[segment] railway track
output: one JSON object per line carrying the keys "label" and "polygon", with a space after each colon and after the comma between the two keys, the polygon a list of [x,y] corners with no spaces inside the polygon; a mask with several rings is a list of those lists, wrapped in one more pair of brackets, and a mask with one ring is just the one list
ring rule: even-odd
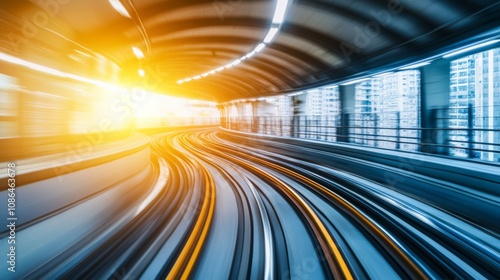
{"label": "railway track", "polygon": [[[381,178],[394,170],[382,165],[336,155],[332,152],[289,143],[258,140],[232,135],[213,128],[171,132],[153,136],[151,141],[152,153],[151,160],[157,184],[126,224],[106,235],[101,234],[94,246],[84,245],[65,261],[56,266],[32,272],[29,276],[40,278],[107,279],[399,279],[493,279],[500,274],[500,242],[496,224],[488,224],[488,220],[474,217],[480,209],[479,199],[490,209],[500,210],[499,198],[466,191],[468,186],[458,186],[409,172],[398,174],[413,184],[417,181],[425,190],[446,190],[448,195],[470,200],[470,205],[479,209],[460,212],[435,198],[424,197],[421,192],[386,184]],[[370,171],[369,175],[357,171],[363,163]]]}

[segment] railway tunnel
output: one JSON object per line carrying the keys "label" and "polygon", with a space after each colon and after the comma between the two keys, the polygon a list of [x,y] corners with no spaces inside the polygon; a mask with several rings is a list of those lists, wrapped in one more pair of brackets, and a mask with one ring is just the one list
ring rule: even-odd
{"label": "railway tunnel", "polygon": [[500,18],[500,1],[328,0],[197,0],[183,1],[161,0],[7,0],[0,2],[0,217],[5,225],[0,232],[1,279],[496,279],[500,273]]}

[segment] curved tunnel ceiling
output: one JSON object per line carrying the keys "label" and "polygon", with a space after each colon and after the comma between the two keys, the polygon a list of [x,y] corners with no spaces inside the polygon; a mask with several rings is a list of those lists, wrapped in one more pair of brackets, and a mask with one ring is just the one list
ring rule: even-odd
{"label": "curved tunnel ceiling", "polygon": [[[94,51],[104,54],[118,62],[129,74],[126,80],[141,82],[136,72],[139,66],[148,72],[154,71],[161,72],[161,87],[156,91],[190,97],[215,100],[221,102],[240,98],[279,94],[336,82],[385,67],[403,65],[443,51],[449,46],[494,29],[500,27],[500,1],[474,0],[306,0],[289,1],[285,19],[272,43],[251,58],[229,69],[188,83],[178,84],[178,80],[201,74],[229,63],[252,51],[265,37],[272,23],[276,1],[250,0],[121,0],[127,7],[136,10],[131,18],[121,17],[111,6],[107,0],[74,0],[62,5],[57,17],[78,32],[77,42]],[[132,45],[141,48],[147,56],[142,60],[137,59],[131,51]],[[144,33],[139,32],[138,25],[142,25]]]}

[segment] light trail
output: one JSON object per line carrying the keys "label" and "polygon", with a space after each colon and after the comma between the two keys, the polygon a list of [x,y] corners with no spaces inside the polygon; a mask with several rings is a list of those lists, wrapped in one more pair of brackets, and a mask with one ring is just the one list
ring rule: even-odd
{"label": "light trail", "polygon": [[[385,184],[384,176],[398,171],[386,165],[339,154],[338,152],[296,140],[264,140],[212,128],[208,129],[189,129],[152,136],[151,176],[161,179],[149,181],[151,192],[145,192],[116,217],[117,221],[91,236],[97,238],[94,242],[80,242],[64,255],[57,256],[42,269],[20,274],[32,278],[83,278],[110,279],[120,273],[121,277],[168,279],[273,279],[277,278],[346,279],[429,279],[458,278],[490,279],[500,274],[500,241],[496,223],[489,218],[488,213],[500,209],[498,198],[472,191],[466,184],[459,186],[411,172],[398,172],[406,184],[399,186]],[[447,197],[467,202],[471,209],[458,209],[452,204],[441,203],[436,194],[442,193]],[[81,201],[79,206],[92,207],[91,199]]]}

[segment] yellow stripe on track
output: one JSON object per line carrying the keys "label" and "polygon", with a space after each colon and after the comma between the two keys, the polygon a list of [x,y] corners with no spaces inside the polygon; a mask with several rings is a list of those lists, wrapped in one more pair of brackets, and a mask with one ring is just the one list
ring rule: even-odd
{"label": "yellow stripe on track", "polygon": [[[351,214],[361,222],[369,231],[373,233],[387,246],[389,250],[393,252],[397,261],[402,261],[402,265],[408,269],[411,274],[416,275],[420,279],[429,279],[428,275],[410,259],[408,255],[404,252],[377,225],[373,223],[357,209],[342,197],[316,182],[298,173],[278,165],[248,154],[224,147],[218,144],[218,149],[226,150],[232,154],[237,155],[250,161],[255,162],[287,174],[298,179],[300,181],[305,183],[318,190],[323,194],[336,201],[341,205]],[[347,266],[333,240],[328,232],[317,216],[316,216],[311,208],[306,204],[308,211],[314,214],[314,222],[320,230],[321,234],[325,236],[325,240],[328,244],[337,260],[338,265],[344,274],[344,279],[353,279],[349,271]],[[259,172],[263,171],[241,160],[235,160],[250,168]],[[295,199],[303,199],[292,190],[291,190]],[[290,189],[286,184],[273,177],[276,180],[285,186]],[[301,203],[305,203],[303,200]]]}
{"label": "yellow stripe on track", "polygon": [[[300,195],[295,192],[292,188],[274,176],[245,162],[235,159],[234,160],[247,168],[259,173],[267,178],[282,189],[285,193],[301,212],[308,221],[315,234],[320,242],[320,245],[326,258],[331,271],[336,279],[344,279],[349,280],[354,279],[350,270],[339,249],[323,223],[311,207],[304,201]],[[331,258],[330,251],[334,256],[336,258]]]}
{"label": "yellow stripe on track", "polygon": [[192,231],[187,241],[174,265],[166,278],[167,280],[182,279],[188,279],[199,257],[201,250],[205,244],[210,227],[213,219],[215,206],[215,184],[212,177],[206,168],[202,165],[200,165],[204,175],[205,182],[207,182],[207,190],[200,214]]}

